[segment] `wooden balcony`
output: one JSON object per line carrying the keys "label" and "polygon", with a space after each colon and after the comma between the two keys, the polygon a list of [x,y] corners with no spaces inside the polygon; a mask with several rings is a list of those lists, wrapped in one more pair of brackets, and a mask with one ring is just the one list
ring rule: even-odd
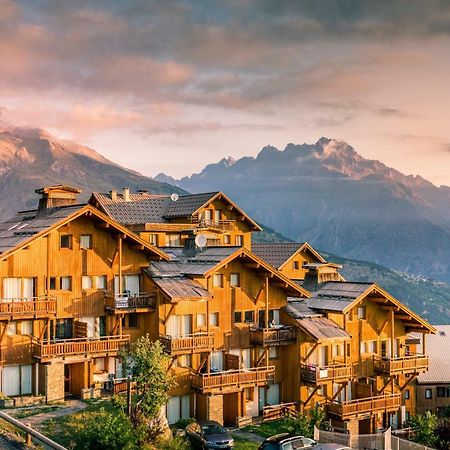
{"label": "wooden balcony", "polygon": [[16,319],[39,318],[52,317],[56,315],[57,302],[55,297],[49,296],[42,296],[38,297],[18,298],[10,298],[0,299],[0,319],[7,319],[12,320]]}
{"label": "wooden balcony", "polygon": [[105,296],[105,307],[109,312],[116,313],[122,313],[145,312],[154,311],[156,307],[156,296],[148,293],[139,293],[131,294],[127,293],[121,294],[107,294]]}
{"label": "wooden balcony", "polygon": [[251,344],[255,345],[266,346],[276,346],[287,345],[292,344],[296,342],[296,331],[294,327],[288,326],[281,326],[283,327],[265,328],[250,328],[250,340]]}
{"label": "wooden balcony", "polygon": [[302,364],[300,369],[302,382],[317,385],[329,382],[335,382],[337,383],[351,380],[353,376],[353,368],[351,364],[346,364],[342,363],[342,364],[331,365],[322,367],[314,365],[310,365]]}
{"label": "wooden balcony", "polygon": [[401,408],[401,394],[396,394],[383,395],[367,398],[359,399],[337,403],[331,403],[327,404],[327,410],[329,414],[339,417],[341,420],[358,419],[369,417],[377,413],[396,411]]}
{"label": "wooden balcony", "polygon": [[214,346],[214,333],[199,332],[197,333],[175,337],[164,335],[159,338],[166,352],[173,356],[194,353],[209,352],[213,350]]}
{"label": "wooden balcony", "polygon": [[405,374],[410,374],[424,372],[428,370],[429,361],[428,360],[428,356],[420,354],[413,354],[408,356],[389,358],[382,358],[374,356],[374,370],[379,373],[390,375]]}
{"label": "wooden balcony", "polygon": [[274,366],[265,366],[252,368],[209,373],[205,374],[200,374],[196,373],[191,375],[191,384],[193,388],[204,394],[222,394],[236,392],[240,391],[245,388],[253,387],[266,386],[272,382],[275,372]]}
{"label": "wooden balcony", "polygon": [[293,402],[289,403],[285,403],[263,407],[263,414],[262,412],[263,422],[275,420],[288,417],[288,418],[295,419],[298,417],[297,404],[298,403]]}
{"label": "wooden balcony", "polygon": [[72,358],[76,357],[85,358],[95,357],[116,356],[121,348],[129,344],[130,335],[122,335],[120,336],[106,336],[95,338],[80,338],[56,340],[48,342],[40,341],[33,341],[33,356],[43,362],[49,361],[54,358]]}
{"label": "wooden balcony", "polygon": [[235,226],[235,220],[222,220],[202,219],[198,219],[195,215],[192,219],[192,223],[194,224],[196,228],[201,229],[209,229],[216,230],[222,232],[230,232],[234,230]]}

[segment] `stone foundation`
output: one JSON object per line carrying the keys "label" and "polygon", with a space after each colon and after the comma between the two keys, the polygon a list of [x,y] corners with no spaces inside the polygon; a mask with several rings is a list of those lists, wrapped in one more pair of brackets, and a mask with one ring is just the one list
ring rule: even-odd
{"label": "stone foundation", "polygon": [[64,362],[53,362],[49,364],[43,365],[44,379],[44,394],[47,402],[63,401],[65,396],[64,381],[65,381],[64,374]]}

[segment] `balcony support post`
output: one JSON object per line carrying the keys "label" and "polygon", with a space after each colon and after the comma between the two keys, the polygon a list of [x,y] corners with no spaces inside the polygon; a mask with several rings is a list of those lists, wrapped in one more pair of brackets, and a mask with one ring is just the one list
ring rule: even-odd
{"label": "balcony support post", "polygon": [[405,383],[401,386],[399,388],[400,392],[403,392],[408,385],[418,376],[418,373],[413,373],[410,377],[406,379]]}
{"label": "balcony support post", "polygon": [[[206,321],[207,331],[209,334],[210,330],[210,311],[209,307],[210,307],[209,303],[209,299],[207,299],[206,302],[207,303],[206,308],[207,309],[206,316]],[[208,352],[206,359],[207,373],[209,373],[211,368],[211,352]],[[210,288],[211,278],[207,277],[206,281],[207,287],[207,291],[210,292]]]}
{"label": "balcony support post", "polygon": [[337,391],[336,392],[331,399],[331,401],[334,401],[346,386],[348,384],[346,383],[341,383],[341,385]]}
{"label": "balcony support post", "polygon": [[269,285],[268,276],[266,276],[265,279],[265,327],[266,329],[269,328]]}
{"label": "balcony support post", "polygon": [[122,253],[122,235],[118,235],[118,249],[119,269],[118,267],[119,275],[118,286],[119,294],[123,294],[123,278]]}
{"label": "balcony support post", "polygon": [[[391,310],[391,349],[390,354],[391,352],[391,358],[394,358],[394,354],[395,334],[395,317],[394,310]],[[394,394],[394,377],[391,377],[391,393]]]}
{"label": "balcony support post", "polygon": [[390,378],[378,392],[378,395],[382,394],[386,388],[391,382],[391,381],[393,378],[394,377],[390,377]]}
{"label": "balcony support post", "polygon": [[310,401],[319,389],[321,387],[319,386],[320,385],[316,386],[312,392],[304,402],[303,401],[302,407],[304,408]]}

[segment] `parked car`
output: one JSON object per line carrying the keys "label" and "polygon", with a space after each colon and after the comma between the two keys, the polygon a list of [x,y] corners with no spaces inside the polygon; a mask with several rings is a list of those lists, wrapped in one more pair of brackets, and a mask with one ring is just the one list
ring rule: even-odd
{"label": "parked car", "polygon": [[312,450],[352,450],[351,448],[342,444],[332,443],[323,443],[321,444],[317,444],[316,446],[312,447]]}
{"label": "parked car", "polygon": [[191,445],[195,449],[201,450],[214,449],[232,449],[234,446],[234,441],[225,428],[222,427],[218,422],[212,421],[200,421],[189,424],[186,428],[186,434]]}
{"label": "parked car", "polygon": [[302,448],[309,449],[313,447],[316,443],[314,440],[303,436],[287,433],[283,433],[270,437],[263,441],[258,450],[294,450]]}

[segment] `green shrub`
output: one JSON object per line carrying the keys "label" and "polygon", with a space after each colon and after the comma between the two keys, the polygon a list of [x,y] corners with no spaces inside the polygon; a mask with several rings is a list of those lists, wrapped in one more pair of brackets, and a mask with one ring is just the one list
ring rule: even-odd
{"label": "green shrub", "polygon": [[172,439],[160,440],[159,440],[155,443],[155,447],[160,450],[186,450],[190,449],[190,446],[188,442],[185,438],[180,436],[177,436]]}
{"label": "green shrub", "polygon": [[190,424],[194,422],[195,422],[195,418],[180,418],[173,426],[174,428],[179,429],[184,429]]}

